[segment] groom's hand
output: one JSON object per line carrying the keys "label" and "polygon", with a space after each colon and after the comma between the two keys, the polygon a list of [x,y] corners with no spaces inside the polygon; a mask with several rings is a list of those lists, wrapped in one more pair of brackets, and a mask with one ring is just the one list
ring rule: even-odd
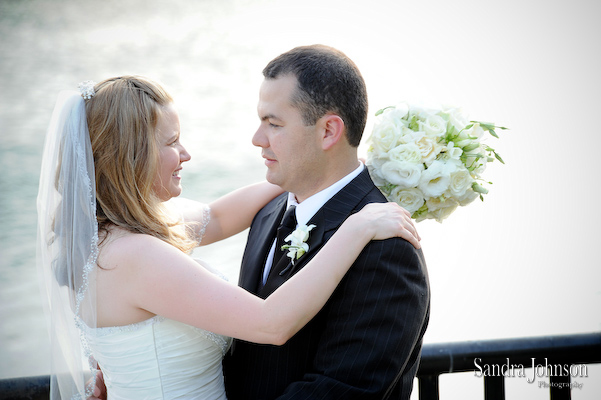
{"label": "groom's hand", "polygon": [[[104,381],[103,375],[99,366],[98,368],[98,372],[96,375],[96,380],[92,396],[87,398],[87,400],[106,400],[107,398],[106,387]],[[86,383],[89,384],[91,379]]]}

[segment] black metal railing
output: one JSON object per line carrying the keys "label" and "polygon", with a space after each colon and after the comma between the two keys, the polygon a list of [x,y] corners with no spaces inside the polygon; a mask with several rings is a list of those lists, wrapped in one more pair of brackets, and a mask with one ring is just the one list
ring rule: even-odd
{"label": "black metal railing", "polygon": [[[570,384],[571,380],[570,371],[571,366],[601,363],[601,332],[598,333],[496,340],[427,344],[423,345],[421,364],[417,375],[419,396],[419,400],[439,400],[439,378],[442,374],[471,371],[482,374],[485,400],[505,400],[505,386],[502,371],[504,365],[522,365],[526,368],[534,362],[536,366],[541,365],[541,372],[549,376],[550,400],[562,400],[571,398]],[[0,400],[45,400],[49,398],[49,376],[38,376],[7,379],[0,380]],[[565,369],[560,368],[559,374],[553,372],[553,366],[568,366],[568,373],[563,373]]]}
{"label": "black metal railing", "polygon": [[0,380],[0,400],[48,400],[50,396],[50,378],[47,374],[43,376],[23,377]]}
{"label": "black metal railing", "polygon": [[[505,377],[520,375],[520,365],[526,369],[530,367],[526,379],[536,373],[549,378],[550,399],[555,400],[571,399],[571,392],[570,388],[571,376],[581,373],[582,365],[597,363],[601,363],[601,332],[595,333],[555,336],[447,343],[424,344],[420,366],[418,374],[419,400],[439,400],[439,376],[442,374],[473,371],[475,375],[483,378],[484,400],[505,400]],[[531,370],[534,364],[536,371]]]}

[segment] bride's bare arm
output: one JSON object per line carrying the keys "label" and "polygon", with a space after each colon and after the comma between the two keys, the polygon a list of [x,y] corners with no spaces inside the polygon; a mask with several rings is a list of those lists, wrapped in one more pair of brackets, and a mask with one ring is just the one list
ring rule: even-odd
{"label": "bride's bare arm", "polygon": [[[278,186],[265,182],[262,182],[243,187],[223,196],[209,204],[210,210],[210,220],[200,245],[210,244],[229,237],[238,233],[249,227],[256,213],[270,201],[283,192]],[[192,227],[200,227],[205,216],[204,211],[206,205],[189,199],[174,198],[168,202],[183,216],[185,222],[191,224]]]}
{"label": "bride's bare arm", "polygon": [[127,282],[129,302],[141,309],[214,332],[258,343],[283,344],[311,319],[320,310],[368,241],[403,235],[407,228],[403,214],[404,210],[393,203],[368,205],[360,212],[351,216],[313,259],[300,271],[264,301],[241,288],[217,278],[179,251],[159,240],[148,236],[137,235],[138,243],[127,243],[126,262],[132,267],[122,268],[130,276],[122,276],[119,282]]}
{"label": "bride's bare arm", "polygon": [[203,239],[203,244],[207,244],[215,242],[231,236],[240,232],[249,227],[256,213],[275,197],[284,192],[280,187],[267,182],[260,182],[236,190],[216,200],[209,204],[211,211],[211,221],[207,227],[205,235]]}

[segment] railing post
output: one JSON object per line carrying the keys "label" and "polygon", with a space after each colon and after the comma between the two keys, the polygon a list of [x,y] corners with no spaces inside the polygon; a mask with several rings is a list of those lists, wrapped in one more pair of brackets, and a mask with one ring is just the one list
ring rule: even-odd
{"label": "railing post", "polygon": [[484,400],[505,400],[504,376],[488,376],[484,377]]}
{"label": "railing post", "polygon": [[439,375],[425,375],[418,378],[419,386],[419,400],[439,400]]}
{"label": "railing post", "polygon": [[571,388],[570,384],[571,380],[569,375],[561,376],[556,376],[550,375],[550,400],[571,400]]}

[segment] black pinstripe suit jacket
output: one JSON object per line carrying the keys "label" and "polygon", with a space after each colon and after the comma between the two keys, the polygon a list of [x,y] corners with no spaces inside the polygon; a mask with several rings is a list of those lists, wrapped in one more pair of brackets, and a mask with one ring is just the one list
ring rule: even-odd
{"label": "black pinstripe suit jacket", "polygon": [[[422,252],[403,239],[393,238],[368,244],[323,309],[308,324],[283,346],[259,345],[237,340],[232,351],[223,362],[229,400],[248,399],[256,400],[265,399],[409,399],[418,365],[422,342],[429,315],[430,293],[425,261]],[[257,214],[252,224],[243,260],[239,284],[246,289],[265,298],[310,260],[349,215],[359,210],[368,203],[386,201],[365,170],[324,205],[308,223],[317,225],[311,232],[308,242],[310,249],[284,276],[272,275],[262,289],[259,284],[264,264],[286,204],[286,195],[276,198]]]}

